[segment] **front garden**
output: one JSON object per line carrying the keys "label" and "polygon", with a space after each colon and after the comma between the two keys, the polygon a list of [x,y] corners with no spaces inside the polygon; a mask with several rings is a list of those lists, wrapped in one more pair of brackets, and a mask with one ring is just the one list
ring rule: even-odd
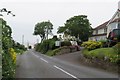
{"label": "front garden", "polygon": [[89,41],[85,42],[81,45],[86,48],[83,50],[82,51],[83,55],[86,60],[86,64],[87,63],[90,65],[94,65],[95,67],[99,67],[106,70],[114,72],[118,72],[119,71],[118,67],[120,66],[120,43],[116,44],[115,46],[111,47],[104,48],[102,42],[98,41],[100,42],[92,41]]}

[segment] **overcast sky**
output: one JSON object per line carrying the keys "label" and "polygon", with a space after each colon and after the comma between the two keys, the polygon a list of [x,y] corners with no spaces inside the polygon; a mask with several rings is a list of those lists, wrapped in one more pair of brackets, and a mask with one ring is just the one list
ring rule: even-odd
{"label": "overcast sky", "polygon": [[37,39],[39,39],[39,36],[34,36],[32,35],[34,31],[34,27],[37,22],[47,21],[49,20],[53,23],[53,27],[54,27],[53,33],[56,34],[57,30],[58,27],[64,25],[65,21],[71,17],[79,15],[87,15],[89,20],[92,25],[91,25],[93,28],[96,27],[101,24],[108,20],[113,16],[116,11],[118,7],[118,1],[120,0],[0,0],[0,9],[5,8],[12,11],[16,16],[14,16],[16,17],[8,16],[4,14],[4,18],[11,27],[13,31],[12,35],[14,40],[15,40],[21,43],[22,41],[22,35],[24,35],[24,39],[25,45],[28,41],[31,45],[32,44],[36,43]]}

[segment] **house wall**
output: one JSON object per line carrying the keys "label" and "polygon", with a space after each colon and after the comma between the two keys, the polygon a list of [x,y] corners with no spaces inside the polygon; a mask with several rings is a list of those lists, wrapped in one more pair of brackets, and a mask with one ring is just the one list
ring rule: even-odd
{"label": "house wall", "polygon": [[106,35],[102,35],[104,36],[94,36],[89,38],[89,40],[95,41],[106,40],[107,40]]}
{"label": "house wall", "polygon": [[104,32],[104,27],[103,29],[99,29],[98,32],[98,34],[103,34]]}
{"label": "house wall", "polygon": [[115,22],[108,25],[107,34],[107,38],[109,34],[112,30],[117,28],[118,24],[118,22]]}
{"label": "house wall", "polygon": [[94,36],[96,34],[96,30],[94,30],[93,33]]}

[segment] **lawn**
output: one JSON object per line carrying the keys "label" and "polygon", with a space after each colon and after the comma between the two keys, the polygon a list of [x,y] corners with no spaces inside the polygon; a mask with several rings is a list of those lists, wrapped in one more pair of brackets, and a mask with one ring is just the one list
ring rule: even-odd
{"label": "lawn", "polygon": [[96,58],[105,60],[108,59],[111,61],[109,62],[115,62],[115,63],[119,61],[120,59],[119,55],[115,52],[114,48],[101,48],[97,49],[89,51],[86,49],[82,51],[85,57],[86,56],[88,58]]}

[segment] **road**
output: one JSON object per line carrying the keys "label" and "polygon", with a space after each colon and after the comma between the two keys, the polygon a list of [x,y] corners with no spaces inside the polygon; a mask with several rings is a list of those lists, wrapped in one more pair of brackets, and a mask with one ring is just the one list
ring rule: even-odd
{"label": "road", "polygon": [[[18,64],[16,71],[16,78],[72,78],[76,79],[80,78],[118,78],[118,75],[111,73],[110,73],[96,69],[88,67],[82,65],[78,65],[72,64],[69,62],[62,60],[58,58],[52,57],[47,56],[34,51],[35,50],[28,50],[30,51],[26,51],[23,55],[20,55],[17,59],[17,66]],[[112,79],[108,79],[110,80]]]}

